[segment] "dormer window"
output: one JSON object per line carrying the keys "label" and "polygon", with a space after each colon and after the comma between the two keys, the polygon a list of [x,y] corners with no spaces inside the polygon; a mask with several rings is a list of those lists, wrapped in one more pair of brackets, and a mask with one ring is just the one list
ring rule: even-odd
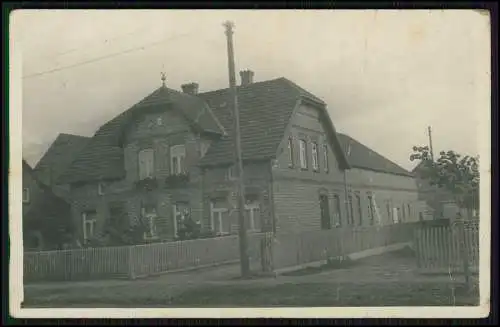
{"label": "dormer window", "polygon": [[312,167],[315,172],[319,171],[319,160],[318,151],[318,147],[317,143],[313,142],[311,147],[312,155]]}
{"label": "dormer window", "polygon": [[328,173],[329,169],[328,154],[328,145],[324,144],[323,147],[324,166],[324,171]]}
{"label": "dormer window", "polygon": [[28,188],[23,188],[22,199],[23,203],[29,203],[30,201],[30,189]]}
{"label": "dormer window", "polygon": [[170,148],[171,165],[171,169],[170,170],[172,175],[176,175],[180,174],[185,173],[186,169],[185,168],[185,146],[183,145],[175,145]]}
{"label": "dormer window", "polygon": [[292,168],[294,167],[294,154],[293,143],[293,139],[294,138],[290,137],[288,139],[288,149],[289,163],[289,167]]}
{"label": "dormer window", "polygon": [[152,149],[144,149],[139,152],[138,158],[139,156],[139,179],[142,180],[147,178],[151,178],[153,177],[154,167],[154,150]]}
{"label": "dormer window", "polygon": [[301,140],[299,141],[300,159],[300,165],[301,169],[307,169],[307,144],[305,140]]}

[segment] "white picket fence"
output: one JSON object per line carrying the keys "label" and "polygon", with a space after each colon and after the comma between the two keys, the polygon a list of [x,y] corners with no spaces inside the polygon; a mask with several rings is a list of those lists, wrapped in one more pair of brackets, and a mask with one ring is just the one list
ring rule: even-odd
{"label": "white picket fence", "polygon": [[[131,279],[150,276],[171,271],[209,266],[239,261],[239,247],[237,235],[214,238],[131,246],[94,248],[70,250],[31,252],[24,253],[24,282],[47,281],[65,281],[101,279],[127,278]],[[260,259],[260,241],[265,234],[249,234],[248,240],[250,257],[253,263],[258,263]]]}

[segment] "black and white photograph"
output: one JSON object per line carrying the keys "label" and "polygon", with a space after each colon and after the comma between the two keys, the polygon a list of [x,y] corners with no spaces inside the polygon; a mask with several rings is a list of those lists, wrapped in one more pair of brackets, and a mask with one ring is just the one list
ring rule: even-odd
{"label": "black and white photograph", "polygon": [[487,11],[463,10],[53,10],[14,10],[10,16],[10,193],[10,314],[21,317],[92,317],[115,318],[142,317],[402,317],[478,318],[490,315],[490,19]]}

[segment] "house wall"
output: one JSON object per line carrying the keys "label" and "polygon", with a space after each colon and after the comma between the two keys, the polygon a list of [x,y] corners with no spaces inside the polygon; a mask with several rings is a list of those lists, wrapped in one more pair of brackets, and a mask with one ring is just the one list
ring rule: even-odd
{"label": "house wall", "polygon": [[[276,228],[278,232],[288,232],[320,229],[321,225],[319,201],[319,195],[324,194],[328,195],[331,222],[334,226],[334,195],[338,196],[342,204],[344,204],[345,197],[345,191],[343,183],[344,173],[339,167],[337,157],[333,150],[333,146],[327,138],[326,127],[324,123],[320,121],[319,112],[314,108],[307,106],[300,106],[292,118],[290,125],[278,150],[277,161],[273,168],[273,185],[274,211],[276,219]],[[308,168],[305,170],[300,168],[299,139],[306,139],[307,145]],[[319,169],[316,173],[312,168],[312,159],[311,144],[314,140],[318,144],[319,154]],[[328,171],[325,171],[325,165],[322,148],[323,144],[328,144]],[[290,165],[288,146],[288,138],[292,137],[293,147],[293,165]],[[344,220],[346,214],[344,206],[340,205],[340,218]]]}
{"label": "house wall", "polygon": [[[82,213],[88,210],[96,210],[98,218],[96,232],[101,232],[110,216],[110,206],[120,202],[128,214],[124,223],[131,224],[138,220],[141,214],[141,208],[144,203],[155,204],[158,216],[156,223],[159,239],[166,240],[174,238],[174,220],[173,205],[177,202],[188,202],[193,220],[202,221],[203,209],[202,204],[201,171],[196,165],[201,155],[202,144],[210,144],[211,140],[193,132],[188,122],[179,114],[171,110],[159,113],[148,113],[131,123],[126,129],[124,139],[124,163],[126,176],[123,180],[115,181],[102,181],[104,194],[98,194],[98,183],[94,182],[81,185],[73,185],[71,189],[72,207],[72,217],[81,239],[83,239],[83,228]],[[189,176],[189,180],[186,184],[175,187],[167,183],[166,179],[170,174],[170,157],[169,152],[170,146],[184,144],[186,151],[185,162]],[[138,152],[144,148],[151,148],[155,150],[154,165],[154,176],[158,184],[158,188],[148,191],[137,187],[138,175]]]}
{"label": "house wall", "polygon": [[[369,224],[368,215],[369,215],[368,196],[372,195],[378,208],[382,224],[389,224],[393,223],[392,212],[390,216],[386,207],[389,205],[391,212],[398,207],[400,212],[398,215],[402,222],[409,222],[418,221],[418,214],[421,210],[421,202],[419,199],[418,187],[415,179],[411,177],[399,175],[377,172],[363,169],[353,168],[346,171],[347,189],[350,194],[361,194],[363,224]],[[354,211],[354,220],[358,225],[360,220],[357,208],[355,206]]]}
{"label": "house wall", "polygon": [[[319,200],[321,194],[327,195],[329,202],[330,219],[332,227],[339,223],[343,226],[352,224],[352,219],[347,219],[351,215],[347,195],[351,193],[353,200],[353,213],[354,225],[370,225],[368,196],[374,196],[382,224],[393,224],[392,213],[394,208],[400,208],[400,216],[403,222],[418,220],[418,212],[422,210],[422,204],[418,197],[418,188],[414,178],[354,168],[344,171],[339,168],[337,157],[333,150],[333,145],[328,142],[326,131],[327,126],[320,121],[318,112],[311,107],[301,106],[295,113],[290,126],[278,151],[277,162],[273,169],[273,195],[275,202],[274,211],[277,222],[277,230],[281,232],[289,232],[321,229],[321,218]],[[304,170],[299,167],[299,139],[305,139],[307,143],[308,169]],[[320,168],[319,172],[314,172],[311,166],[312,160],[311,145],[313,141],[317,142],[320,150],[319,156]],[[294,166],[290,167],[289,153],[286,142],[291,135],[294,146]],[[325,173],[322,149],[322,144],[328,144],[328,156],[329,170]],[[340,217],[336,216],[336,205],[335,196],[340,199]],[[360,196],[361,216],[356,201],[356,194]],[[389,204],[391,215],[386,211]],[[375,223],[377,216],[374,208]]]}
{"label": "house wall", "polygon": [[[213,201],[219,202],[230,209],[231,229],[231,233],[238,233],[238,228],[237,197],[238,191],[236,179],[230,179],[228,175],[229,165],[223,167],[207,168],[203,174],[203,217],[202,225],[203,229],[207,231],[212,229],[210,218],[210,202]],[[248,201],[255,201],[260,204],[262,227],[264,231],[272,231],[272,202],[270,189],[271,187],[270,161],[244,163],[244,176],[245,194]]]}
{"label": "house wall", "polygon": [[26,213],[31,207],[35,207],[40,201],[43,201],[43,195],[44,193],[30,173],[26,172],[23,168],[23,178],[22,182],[23,186],[23,189],[28,188],[29,190],[29,200],[28,204],[23,202],[23,213]]}
{"label": "house wall", "polygon": [[[42,188],[34,176],[23,168],[23,188],[29,189],[29,200],[27,203],[23,202],[23,239],[25,250],[36,247],[34,244],[41,240],[42,243],[36,245],[44,249],[52,249],[60,245],[66,232],[70,232],[70,227],[68,223],[71,221],[70,212],[70,206],[62,200],[47,192],[51,192],[49,188]],[[39,238],[36,240],[32,237],[36,234]],[[63,227],[66,231],[60,231]]]}

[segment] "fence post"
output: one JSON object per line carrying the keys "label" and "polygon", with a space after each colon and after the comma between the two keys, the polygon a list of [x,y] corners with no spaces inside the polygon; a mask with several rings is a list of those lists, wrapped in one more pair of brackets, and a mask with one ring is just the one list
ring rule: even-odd
{"label": "fence post", "polygon": [[459,224],[460,245],[460,249],[462,260],[464,273],[465,281],[465,285],[467,289],[469,289],[470,283],[470,272],[469,267],[468,252],[466,248],[465,239],[465,225],[463,221],[462,220]]}
{"label": "fence post", "polygon": [[420,231],[417,227],[414,231],[413,242],[414,243],[413,245],[416,256],[417,262],[417,266],[420,270],[421,267],[421,263],[420,252],[419,250],[420,248],[419,241],[419,237]]}
{"label": "fence post", "polygon": [[128,246],[128,271],[129,269],[128,274],[129,279],[130,279],[134,280],[136,276],[135,275],[135,265],[133,253],[133,246]]}

